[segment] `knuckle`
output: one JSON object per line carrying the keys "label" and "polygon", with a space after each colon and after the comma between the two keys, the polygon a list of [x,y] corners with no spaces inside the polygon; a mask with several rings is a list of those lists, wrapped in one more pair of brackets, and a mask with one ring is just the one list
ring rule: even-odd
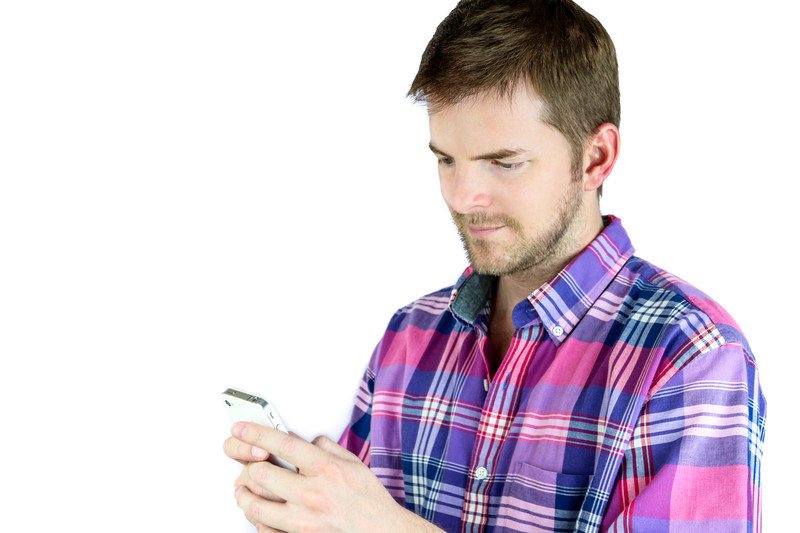
{"label": "knuckle", "polygon": [[332,460],[328,460],[323,462],[319,466],[319,470],[322,475],[329,478],[338,480],[343,479],[344,475],[342,465],[337,461]]}
{"label": "knuckle", "polygon": [[[316,514],[319,513],[324,513],[330,510],[331,505],[327,498],[322,494],[315,490],[307,490],[302,493],[301,498],[302,504],[309,510]],[[310,526],[310,523],[305,525]]]}
{"label": "knuckle", "polygon": [[260,519],[263,515],[263,511],[258,501],[253,501],[246,505],[245,515],[251,520],[255,521]]}
{"label": "knuckle", "polygon": [[258,475],[257,472],[259,467],[258,463],[250,463],[246,467],[248,479],[250,480],[254,480],[254,481],[258,479]]}
{"label": "knuckle", "polygon": [[254,483],[251,483],[252,486],[248,485],[248,489],[253,493],[258,496],[262,497],[262,498],[266,496],[266,490]]}
{"label": "knuckle", "polygon": [[249,467],[249,475],[252,480],[257,481],[264,481],[267,476],[267,471],[265,466],[261,463],[251,463]]}
{"label": "knuckle", "polygon": [[303,506],[309,509],[315,508],[317,504],[318,497],[315,492],[310,490],[306,490],[301,493],[299,498]]}
{"label": "knuckle", "polygon": [[250,425],[246,431],[246,434],[249,440],[253,440],[257,442],[262,440],[263,432],[259,425]]}
{"label": "knuckle", "polygon": [[296,448],[296,438],[289,436],[282,437],[279,446],[279,451],[282,456],[293,456]]}

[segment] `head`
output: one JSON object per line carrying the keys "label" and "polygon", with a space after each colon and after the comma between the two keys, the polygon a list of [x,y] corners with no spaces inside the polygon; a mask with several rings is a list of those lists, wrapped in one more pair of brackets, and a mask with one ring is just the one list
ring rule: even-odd
{"label": "head", "polygon": [[[597,19],[570,0],[462,0],[440,24],[423,53],[418,71],[407,94],[416,102],[424,102],[432,113],[481,93],[494,93],[508,100],[521,81],[531,87],[544,103],[541,119],[564,135],[570,146],[574,173],[579,171],[585,144],[600,124],[609,123],[620,128],[620,102],[617,59],[612,39]],[[602,184],[597,190],[598,200],[602,193]]]}
{"label": "head", "polygon": [[[431,148],[437,155],[443,194],[472,260],[505,242],[502,253],[473,262],[478,270],[499,274],[532,265],[551,255],[576,228],[588,200],[598,203],[604,179],[616,158],[598,158],[596,141],[618,143],[619,103],[617,64],[613,42],[598,21],[569,0],[462,0],[438,27],[426,49],[408,95],[427,104],[431,128]],[[519,148],[526,151],[514,156],[473,159],[499,148]],[[468,225],[506,227],[492,234],[469,233]],[[588,168],[600,160],[603,171]]]}

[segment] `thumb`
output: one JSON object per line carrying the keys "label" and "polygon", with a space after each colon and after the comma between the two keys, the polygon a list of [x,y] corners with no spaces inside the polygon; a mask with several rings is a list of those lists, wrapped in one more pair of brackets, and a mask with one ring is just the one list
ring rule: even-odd
{"label": "thumb", "polygon": [[349,461],[353,461],[361,463],[361,460],[355,455],[325,435],[318,435],[311,443],[326,451],[342,459]]}

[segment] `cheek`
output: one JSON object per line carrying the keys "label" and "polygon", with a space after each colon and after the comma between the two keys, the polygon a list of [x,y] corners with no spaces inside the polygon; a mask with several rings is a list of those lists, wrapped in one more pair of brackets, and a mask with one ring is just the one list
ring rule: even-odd
{"label": "cheek", "polygon": [[442,172],[441,168],[439,168],[438,171],[440,190],[444,199],[449,201],[452,197],[453,191],[453,182],[452,177],[449,177]]}
{"label": "cheek", "polygon": [[457,209],[454,206],[460,205],[455,195],[456,193],[455,189],[453,186],[452,180],[444,179],[440,178],[440,193],[448,209],[451,213]]}
{"label": "cheek", "polygon": [[503,191],[502,197],[497,197],[497,203],[505,214],[518,223],[518,231],[528,234],[532,231],[536,234],[536,227],[549,220],[554,209],[552,205],[551,191],[528,187],[509,187]]}

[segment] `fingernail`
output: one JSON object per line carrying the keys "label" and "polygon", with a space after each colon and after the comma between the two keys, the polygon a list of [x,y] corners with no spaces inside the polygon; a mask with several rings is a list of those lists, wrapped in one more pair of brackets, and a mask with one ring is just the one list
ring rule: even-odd
{"label": "fingernail", "polygon": [[253,446],[252,445],[251,452],[254,458],[263,459],[266,457],[267,453],[266,451],[257,447]]}
{"label": "fingernail", "polygon": [[241,438],[242,435],[245,427],[243,423],[237,423],[233,426],[232,431],[233,435],[237,437],[237,438]]}

